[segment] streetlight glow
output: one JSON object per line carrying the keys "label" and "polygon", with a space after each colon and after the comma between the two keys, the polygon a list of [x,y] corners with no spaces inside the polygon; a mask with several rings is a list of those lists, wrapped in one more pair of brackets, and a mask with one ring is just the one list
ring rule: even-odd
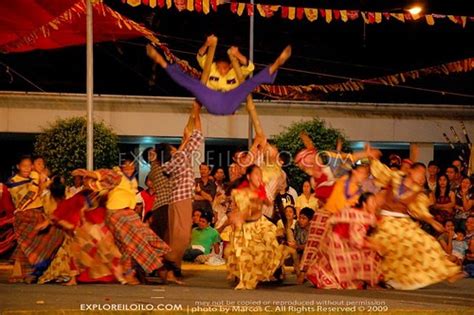
{"label": "streetlight glow", "polygon": [[422,11],[422,7],[418,6],[414,6],[407,10],[410,14],[415,15],[417,15],[421,13]]}

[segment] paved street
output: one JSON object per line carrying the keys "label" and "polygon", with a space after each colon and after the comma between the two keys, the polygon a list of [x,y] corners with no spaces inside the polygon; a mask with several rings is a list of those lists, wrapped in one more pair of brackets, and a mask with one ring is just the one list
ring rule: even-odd
{"label": "paved street", "polygon": [[106,310],[159,310],[161,314],[165,310],[186,313],[204,312],[209,313],[255,313],[259,312],[314,313],[364,313],[380,311],[387,314],[394,313],[404,314],[414,312],[448,314],[474,314],[474,279],[465,279],[453,284],[444,283],[416,291],[372,290],[363,291],[317,290],[307,284],[299,286],[295,284],[295,276],[290,276],[283,285],[279,286],[269,284],[260,286],[256,291],[235,291],[230,283],[225,281],[225,271],[193,270],[185,272],[187,286],[182,287],[173,285],[154,285],[124,286],[117,284],[102,285],[92,284],[67,287],[52,284],[44,285],[7,284],[6,280],[7,270],[1,272],[0,294],[0,305],[4,314],[31,314],[33,309],[36,313],[49,314],[80,313],[81,310],[91,311]]}

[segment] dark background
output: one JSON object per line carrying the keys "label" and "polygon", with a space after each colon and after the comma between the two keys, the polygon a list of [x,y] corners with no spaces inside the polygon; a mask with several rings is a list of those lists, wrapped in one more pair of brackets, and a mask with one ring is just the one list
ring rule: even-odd
{"label": "dark background", "polygon": [[[321,16],[316,22],[282,19],[278,11],[273,18],[262,18],[256,12],[255,21],[255,61],[259,68],[271,62],[286,44],[293,44],[293,56],[283,70],[279,72],[276,84],[325,84],[345,81],[346,78],[363,79],[431,66],[474,56],[474,21],[469,21],[465,28],[446,19],[437,19],[434,26],[428,26],[424,19],[402,23],[393,19],[378,24],[366,25],[365,39],[363,19],[348,22],[336,21],[327,24]],[[133,8],[116,0],[105,0],[107,4],[121,13],[157,32],[160,40],[168,45],[176,55],[191,62],[196,67],[195,54],[207,35],[214,33],[219,37],[220,53],[224,52],[230,44],[238,45],[244,54],[248,54],[249,29],[249,17],[245,14],[240,17],[230,12],[229,4],[218,6],[218,12],[209,14],[154,8],[143,6]],[[85,93],[85,46],[17,54],[0,55],[0,90]],[[160,95],[169,96],[189,96],[186,92],[169,79],[163,71],[157,70],[156,80],[151,80],[152,66],[145,54],[144,47],[146,39],[95,44],[95,93],[104,94]],[[366,102],[377,102],[473,104],[474,73],[465,73],[446,76],[435,75],[407,82],[406,86],[439,91],[429,92],[399,87],[369,86],[362,92],[352,92],[315,95],[316,99],[331,101]],[[397,12],[409,2],[397,0],[367,1],[340,0],[314,1],[260,1],[256,3],[290,4],[297,6],[310,6],[322,8],[378,10]],[[459,14],[474,16],[474,10],[467,4],[471,1],[452,0],[448,1],[425,1],[427,12]],[[442,91],[471,95],[463,97],[438,93]],[[32,82],[28,83],[17,75],[15,71]],[[11,68],[7,72],[5,64]]]}

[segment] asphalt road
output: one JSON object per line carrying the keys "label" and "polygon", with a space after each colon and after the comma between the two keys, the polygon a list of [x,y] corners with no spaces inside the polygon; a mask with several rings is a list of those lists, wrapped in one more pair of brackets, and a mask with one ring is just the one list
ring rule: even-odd
{"label": "asphalt road", "polygon": [[116,284],[84,284],[72,287],[66,287],[55,284],[41,285],[7,284],[7,271],[3,269],[0,273],[0,309],[3,314],[73,314],[82,312],[125,310],[134,311],[138,310],[147,311],[152,309],[161,314],[165,311],[190,314],[201,313],[263,313],[276,312],[298,314],[322,313],[340,314],[353,313],[404,314],[409,313],[474,314],[474,279],[464,279],[453,284],[443,283],[415,291],[401,291],[377,289],[369,290],[318,290],[307,284],[295,285],[295,277],[290,275],[282,285],[264,284],[253,291],[235,291],[231,283],[225,280],[225,271],[195,270],[185,271],[186,286],[166,285],[150,285],[128,286]]}

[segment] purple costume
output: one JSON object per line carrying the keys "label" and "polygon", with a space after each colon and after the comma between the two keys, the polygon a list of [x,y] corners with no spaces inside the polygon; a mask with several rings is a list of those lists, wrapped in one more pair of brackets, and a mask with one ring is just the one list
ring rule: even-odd
{"label": "purple costume", "polygon": [[245,81],[236,88],[226,92],[222,92],[213,90],[204,85],[198,80],[189,76],[180,69],[178,65],[173,64],[168,66],[164,69],[172,79],[178,84],[192,93],[201,104],[206,107],[209,113],[216,115],[230,115],[234,113],[240,105],[253,90],[261,84],[269,84],[273,83],[276,77],[276,72],[271,76],[269,72],[269,66],[259,72],[254,76]]}

